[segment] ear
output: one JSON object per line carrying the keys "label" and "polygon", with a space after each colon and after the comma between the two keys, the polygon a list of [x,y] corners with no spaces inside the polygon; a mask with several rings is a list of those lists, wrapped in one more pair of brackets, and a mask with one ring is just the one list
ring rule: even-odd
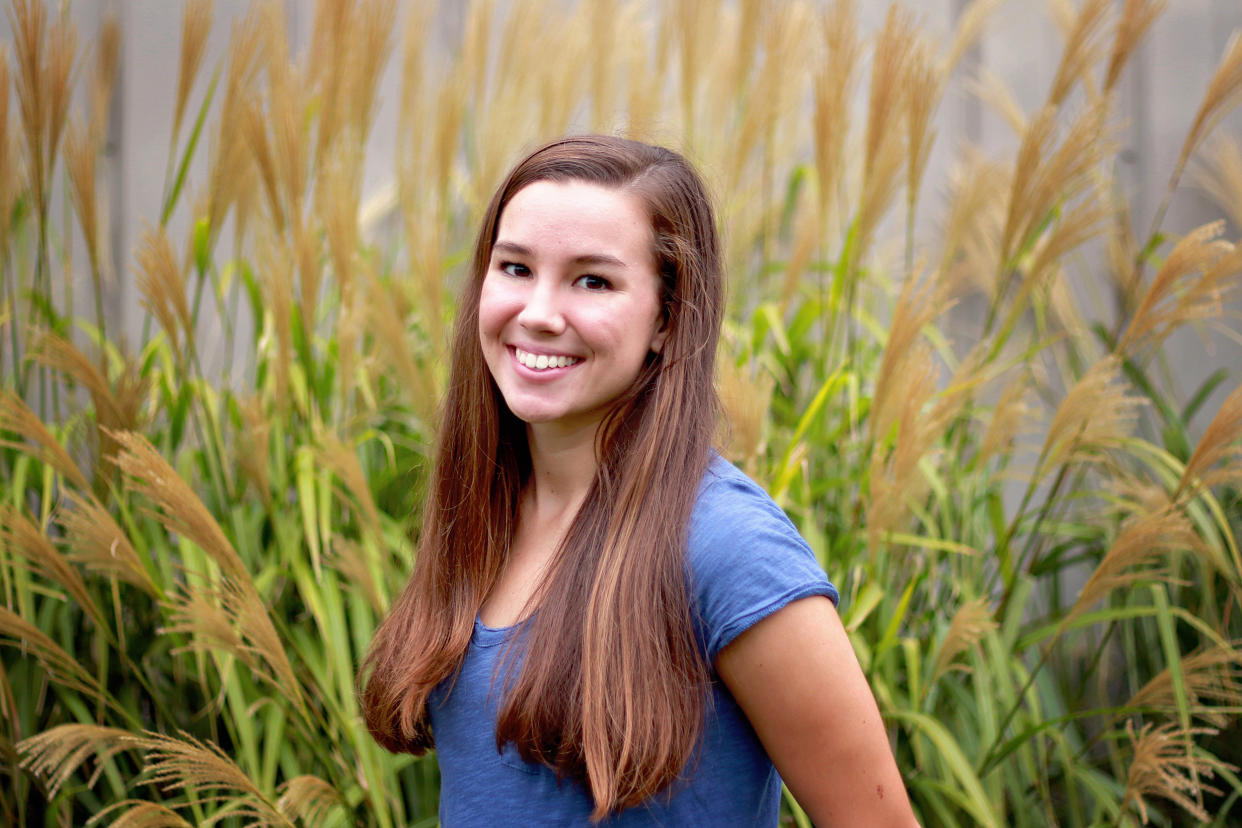
{"label": "ear", "polygon": [[669,333],[669,324],[667,308],[665,306],[661,311],[655,323],[653,334],[649,349],[652,353],[660,353],[663,347]]}

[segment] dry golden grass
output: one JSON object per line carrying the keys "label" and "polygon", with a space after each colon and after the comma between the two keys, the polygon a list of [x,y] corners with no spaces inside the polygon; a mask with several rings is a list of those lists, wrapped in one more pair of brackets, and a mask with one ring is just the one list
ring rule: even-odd
{"label": "dry golden grass", "polygon": [[[811,45],[807,34],[814,31],[814,15],[804,3],[790,2],[774,7],[761,16],[760,41],[760,60],[753,80],[746,92],[748,104],[742,110],[740,122],[728,139],[729,149],[723,152],[730,157],[727,182],[739,182],[746,179],[749,164],[756,163],[760,169],[771,169],[772,154],[784,155],[779,149],[778,126],[796,116],[802,103],[802,68],[811,59]],[[737,91],[718,90],[715,94],[726,99],[711,108],[728,110],[728,100],[737,95]],[[735,189],[726,182],[727,189]],[[718,77],[728,76],[723,71]]]}
{"label": "dry golden grass", "polygon": [[1056,107],[1047,106],[1028,123],[1014,166],[1014,173],[1002,244],[1004,262],[1012,262],[1037,229],[1057,206],[1073,202],[1091,185],[1091,175],[1101,162],[1111,154],[1114,146],[1107,118],[1107,101],[1086,107],[1068,127],[1060,144],[1056,143],[1058,121]]}
{"label": "dry golden grass", "polygon": [[51,170],[67,117],[77,39],[74,25],[66,8],[49,28],[44,4],[35,0],[14,0],[8,13],[17,63],[15,83],[24,134],[27,166],[33,188],[36,211],[41,214],[47,208]]}
{"label": "dry golden grass", "polygon": [[1189,747],[1197,736],[1215,734],[1215,730],[1204,728],[1182,729],[1172,722],[1159,725],[1147,722],[1136,736],[1131,722],[1127,722],[1127,729],[1133,748],[1133,756],[1128,773],[1122,808],[1132,803],[1139,813],[1144,825],[1148,820],[1146,798],[1155,796],[1171,801],[1187,812],[1194,819],[1206,824],[1212,817],[1203,809],[1202,793],[1220,794],[1219,790],[1205,783],[1202,778],[1210,778],[1223,769],[1234,771],[1235,767]]}
{"label": "dry golden grass", "polygon": [[[61,372],[82,385],[88,392],[93,406],[100,459],[113,457],[116,452],[116,444],[107,432],[111,430],[139,431],[142,424],[142,405],[148,383],[134,363],[126,361],[114,381],[106,380],[101,367],[69,340],[50,332],[44,332],[36,341],[30,355],[32,360]],[[101,473],[97,466],[95,474]]]}
{"label": "dry golden grass", "polygon": [[795,211],[792,245],[785,265],[780,294],[780,304],[783,309],[790,307],[800,290],[804,290],[808,284],[813,284],[818,274],[808,276],[808,267],[817,251],[824,245],[824,232],[825,218],[821,211],[822,199],[812,199],[812,194],[803,189],[798,198],[798,207]]}
{"label": "dry golden grass", "polygon": [[1187,462],[1174,496],[1193,496],[1204,489],[1228,482],[1242,482],[1242,422],[1242,386],[1238,386],[1222,403]]}
{"label": "dry golden grass", "polygon": [[96,196],[96,180],[95,165],[99,137],[76,121],[70,124],[66,137],[64,152],[64,160],[70,183],[71,199],[79,220],[86,246],[92,274],[96,275],[100,273],[101,256],[100,252],[98,207]]}
{"label": "dry golden grass", "polygon": [[1048,97],[1048,105],[1059,108],[1077,83],[1089,77],[1090,69],[1099,62],[1103,52],[1105,27],[1108,12],[1112,4],[1110,0],[1084,0],[1067,33],[1066,42]]}
{"label": "dry golden grass", "polygon": [[137,286],[142,296],[139,303],[155,316],[178,355],[183,356],[179,347],[183,341],[187,347],[192,346],[195,338],[188,300],[185,277],[164,227],[153,228],[147,224],[135,253],[137,264]]}
{"label": "dry golden grass", "polygon": [[257,676],[267,680],[287,699],[300,709],[305,705],[302,691],[287,654],[261,598],[249,578],[239,579],[225,576],[211,586],[187,586],[168,599],[168,622],[159,632],[188,635],[187,650],[212,654],[226,653],[236,657]]}
{"label": "dry golden grass", "polygon": [[1076,618],[1109,594],[1141,582],[1166,580],[1171,576],[1165,562],[1166,554],[1187,551],[1198,551],[1203,543],[1195,532],[1186,514],[1171,508],[1166,500],[1164,507],[1140,514],[1126,523],[1082,588],[1071,609],[1064,617],[1060,625],[1063,630]]}
{"label": "dry golden grass", "polygon": [[64,531],[68,551],[66,555],[69,560],[105,577],[114,577],[131,584],[159,599],[163,592],[149,574],[128,538],[107,509],[93,497],[66,491],[67,506],[58,509],[57,519]]}
{"label": "dry golden grass", "polygon": [[937,391],[938,367],[927,342],[919,341],[912,346],[894,375],[894,387],[902,389],[898,400],[887,400],[883,418],[895,417],[896,432],[890,450],[887,446],[888,429],[881,434],[881,444],[874,447],[871,454],[866,519],[869,545],[874,555],[885,534],[902,528],[901,524],[909,515],[908,505],[923,499],[930,485],[918,466],[942,439],[948,426],[961,414],[981,382],[987,369],[984,347],[975,347],[959,365],[943,390]]}
{"label": "dry golden grass", "polygon": [[276,804],[278,811],[291,820],[301,820],[301,824],[309,826],[324,824],[332,809],[346,803],[341,793],[329,783],[318,777],[311,775],[301,775],[293,778],[282,785]]}
{"label": "dry golden grass", "polygon": [[187,102],[201,65],[212,23],[214,0],[187,0],[183,10],[180,57],[177,80],[172,133],[174,143],[180,131]]}
{"label": "dry golden grass", "polygon": [[912,217],[915,204],[921,189],[922,180],[934,142],[936,134],[931,122],[941,100],[947,78],[934,57],[931,47],[927,42],[919,40],[910,54],[907,81],[906,117],[907,131],[907,203]]}
{"label": "dry golden grass", "polygon": [[1028,424],[1034,412],[1033,407],[1027,401],[1032,389],[1029,376],[1021,371],[1006,386],[988,420],[976,459],[977,463],[981,465],[993,457],[1009,453],[1016,438]]}
{"label": "dry golden grass", "polygon": [[377,613],[383,613],[387,610],[388,602],[379,584],[367,559],[367,553],[362,545],[344,537],[333,536],[325,560],[326,564],[344,576],[343,581],[349,588],[356,589]]}
{"label": "dry golden grass", "polygon": [[1202,163],[1192,168],[1192,179],[1231,220],[1235,228],[1242,228],[1242,142],[1230,135],[1218,135],[1199,156]]}
{"label": "dry golden grass", "polygon": [[774,382],[770,374],[757,372],[753,366],[738,366],[731,359],[718,360],[718,391],[724,415],[721,422],[723,434],[722,443],[726,447],[726,456],[746,469],[753,470],[763,450],[765,435],[763,427],[768,418]]}
{"label": "dry golden grass", "polygon": [[14,0],[8,12],[10,29],[13,39],[15,67],[14,87],[17,95],[29,176],[35,185],[36,197],[41,192],[44,175],[43,136],[46,128],[48,91],[44,88],[47,81],[44,74],[44,52],[47,26],[45,5],[38,0]]}
{"label": "dry golden grass", "polygon": [[355,285],[354,263],[359,241],[358,212],[362,174],[363,146],[355,140],[341,139],[334,146],[332,156],[323,162],[316,191],[316,207],[323,227],[332,264],[332,270],[339,292],[342,308],[347,309],[353,305]]}
{"label": "dry golden grass", "polygon": [[53,798],[88,758],[94,755],[98,764],[86,781],[87,788],[93,787],[110,758],[134,746],[127,741],[133,736],[128,730],[90,724],[73,723],[55,726],[24,739],[15,746],[21,758],[21,767],[40,777],[48,787],[48,796]]}
{"label": "dry golden grass", "polygon": [[901,116],[904,99],[910,92],[905,82],[909,79],[909,63],[917,43],[917,33],[911,13],[895,3],[889,9],[874,46],[864,145],[864,176],[870,178],[881,154],[882,143],[899,138],[900,132],[894,125]]}
{"label": "dry golden grass", "polygon": [[934,685],[937,679],[946,672],[952,669],[967,670],[967,666],[953,663],[960,655],[976,645],[985,636],[996,630],[998,626],[985,597],[964,602],[954,615],[949,628],[942,641],[936,655],[931,677],[926,686]]}
{"label": "dry golden grass", "polygon": [[229,210],[236,202],[240,193],[249,187],[246,183],[252,174],[251,155],[248,151],[247,106],[251,98],[264,57],[269,50],[272,30],[279,30],[280,22],[272,20],[277,11],[270,3],[253,5],[244,18],[233,23],[224,79],[224,88],[217,125],[211,142],[206,214],[212,234],[217,233]]}
{"label": "dry golden grass", "polygon": [[30,570],[39,574],[58,585],[94,622],[102,631],[108,629],[105,619],[80,573],[53,544],[42,529],[11,505],[0,505],[0,545],[18,556]]}
{"label": "dry golden grass", "polygon": [[364,270],[366,277],[368,327],[376,342],[375,351],[384,355],[383,369],[395,372],[411,406],[424,423],[433,422],[437,389],[432,367],[419,362],[411,349],[404,320],[408,317],[409,304],[401,294],[402,285],[382,281],[368,269]]}
{"label": "dry golden grass", "polygon": [[279,411],[286,414],[289,410],[290,398],[289,391],[293,350],[291,325],[293,309],[293,266],[290,252],[283,238],[274,238],[266,234],[257,239],[257,259],[263,292],[264,304],[270,317],[270,324],[275,335],[273,372],[275,384],[274,398]]}
{"label": "dry golden grass", "polygon": [[379,513],[368,485],[368,478],[361,465],[354,449],[346,444],[335,434],[326,431],[318,435],[318,445],[316,449],[316,459],[334,474],[345,488],[345,492],[354,503],[359,523],[377,539],[380,535]]}
{"label": "dry golden grass", "polygon": [[947,308],[947,300],[943,291],[933,279],[920,280],[912,276],[905,280],[895,306],[881,363],[876,379],[868,425],[873,440],[884,440],[898,417],[909,387],[907,383],[912,376],[926,374],[929,356],[922,348],[921,338],[923,329]]}
{"label": "dry golden grass", "polygon": [[[1242,653],[1231,644],[1219,644],[1181,659],[1181,675],[1182,689],[1191,712],[1213,727],[1224,728],[1229,718],[1224,709],[1242,707]],[[1177,690],[1171,669],[1166,668],[1147,682],[1125,705],[1129,708],[1153,708],[1175,716],[1178,709]]]}
{"label": "dry golden grass", "polygon": [[1127,393],[1128,386],[1122,381],[1120,361],[1115,355],[1109,355],[1100,360],[1067,392],[1054,413],[1040,453],[1039,474],[1071,461],[1089,461],[1096,458],[1099,451],[1119,446],[1129,435],[1142,400]]}
{"label": "dry golden grass", "polygon": [[1025,134],[1028,126],[1028,120],[1026,112],[1018,102],[1011,88],[1000,76],[985,65],[981,65],[976,68],[974,75],[968,82],[968,91],[1001,118],[1008,125],[1015,135],[1020,137]]}
{"label": "dry golden grass", "polygon": [[110,828],[193,828],[191,824],[171,809],[156,803],[137,800],[125,800],[108,807],[91,818],[86,825],[93,826],[108,816]]}
{"label": "dry golden grass", "polygon": [[68,9],[63,9],[50,29],[48,38],[47,61],[44,67],[47,101],[47,132],[45,140],[45,173],[50,175],[67,120],[72,93],[72,83],[77,43],[76,29],[68,13]]}
{"label": "dry golden grass", "polygon": [[970,284],[990,298],[997,292],[997,276],[1000,271],[1000,241],[1004,218],[1006,192],[1009,188],[1010,172],[1003,164],[986,158],[980,153],[968,151],[950,173],[948,211],[938,235],[942,238],[938,277],[943,283],[942,290],[951,295],[961,295]]}
{"label": "dry golden grass", "polygon": [[1197,227],[1175,246],[1150,284],[1118,345],[1118,352],[1128,355],[1156,348],[1174,330],[1181,325],[1218,316],[1224,300],[1242,286],[1236,277],[1242,270],[1242,248],[1217,239],[1223,228],[1223,221]]}
{"label": "dry golden grass", "polygon": [[7,607],[0,606],[0,643],[20,649],[24,656],[33,657],[47,673],[48,679],[68,689],[82,694],[93,703],[107,704],[109,700],[106,693],[97,680],[84,666],[35,625]]}
{"label": "dry golden grass", "polygon": [[1242,33],[1235,32],[1216,71],[1208,85],[1194,120],[1185,140],[1171,180],[1175,184],[1189,159],[1203,141],[1229,112],[1242,101]]}
{"label": "dry golden grass", "polygon": [[265,409],[263,397],[258,394],[242,396],[238,401],[243,427],[239,433],[236,451],[236,463],[241,474],[249,483],[266,505],[271,506],[270,470],[268,458],[271,427],[273,419]]}
{"label": "dry golden grass", "polygon": [[155,518],[170,532],[180,535],[196,544],[217,564],[227,577],[240,581],[250,581],[245,566],[217,522],[192,489],[145,438],[133,432],[114,432],[113,436],[121,447],[115,462],[127,477],[127,488],[149,500],[155,508],[143,507],[143,511]]}
{"label": "dry golden grass", "polygon": [[1167,8],[1168,0],[1127,0],[1118,21],[1113,44],[1105,74],[1104,89],[1106,93],[1114,89],[1121,76],[1123,70],[1154,22]]}
{"label": "dry golden grass", "polygon": [[946,75],[952,72],[983,35],[988,19],[1001,3],[1001,0],[973,0],[968,6],[957,14],[951,45],[943,60],[941,68]]}
{"label": "dry golden grass", "polygon": [[851,104],[862,50],[859,37],[856,5],[854,0],[833,0],[822,12],[820,24],[825,51],[823,60],[813,74],[813,97],[812,130],[819,210],[826,219],[834,205],[844,174],[846,139],[850,130]]}
{"label": "dry golden grass", "polygon": [[920,427],[925,408],[935,395],[938,372],[929,348],[925,343],[919,342],[911,347],[894,377],[902,394],[890,403],[885,415],[890,422],[879,439],[887,439],[890,428],[897,426],[891,451],[878,446],[871,453],[866,516],[869,547],[875,554],[885,534],[898,529],[902,520],[907,514],[907,498],[917,499],[925,486],[916,466],[926,450],[930,435]]}
{"label": "dry golden grass", "polygon": [[[12,216],[12,209],[23,182],[21,172],[18,167],[18,162],[14,136],[10,134],[9,115],[9,104],[10,70],[7,50],[0,43],[0,90],[5,90],[4,94],[0,94],[0,215]],[[9,221],[0,221],[0,261],[4,261],[7,257],[11,229]]]}
{"label": "dry golden grass", "polygon": [[202,742],[185,733],[179,738],[149,732],[141,737],[131,737],[134,745],[145,752],[145,778],[170,792],[188,788],[211,794],[218,800],[231,800],[231,815],[248,820],[249,826],[279,826],[293,828],[293,822],[279,811],[242,769],[213,742]]}
{"label": "dry golden grass", "polygon": [[1114,212],[1111,204],[1089,197],[1067,211],[1039,240],[1033,250],[1030,262],[1024,266],[1019,289],[1014,301],[1015,306],[1025,307],[1029,296],[1043,292],[1058,281],[1057,276],[1064,272],[1064,260],[1073,252],[1083,245],[1101,235],[1108,229]]}
{"label": "dry golden grass", "polygon": [[91,100],[90,133],[96,135],[104,135],[106,131],[111,101],[119,64],[121,44],[121,31],[115,13],[109,13],[101,24],[99,37],[96,46],[96,55],[94,71],[91,78]]}
{"label": "dry golden grass", "polygon": [[89,490],[89,486],[84,475],[65,449],[39,418],[19,396],[9,390],[0,390],[0,432],[12,431],[33,445],[12,442],[6,439],[0,439],[0,445],[11,446],[30,455],[52,468],[77,489],[81,491]]}

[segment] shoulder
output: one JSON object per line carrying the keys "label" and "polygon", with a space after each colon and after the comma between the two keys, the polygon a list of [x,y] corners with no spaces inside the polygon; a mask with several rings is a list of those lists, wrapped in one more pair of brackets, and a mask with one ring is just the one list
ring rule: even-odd
{"label": "shoulder", "polygon": [[687,568],[695,607],[699,615],[709,659],[745,629],[794,600],[819,593],[837,601],[837,594],[813,553],[784,512],[760,486],[714,451],[691,514],[687,538]]}

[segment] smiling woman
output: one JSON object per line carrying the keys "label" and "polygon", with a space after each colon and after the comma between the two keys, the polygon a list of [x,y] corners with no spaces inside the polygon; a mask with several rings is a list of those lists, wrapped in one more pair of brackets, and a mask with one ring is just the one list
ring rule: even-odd
{"label": "smiling woman", "polygon": [[524,422],[541,425],[540,433],[593,430],[613,403],[632,384],[650,355],[660,351],[667,332],[663,323],[660,280],[655,269],[650,221],[643,203],[633,193],[582,182],[537,181],[518,192],[503,211],[479,302],[479,335],[487,365],[510,411]]}
{"label": "smiling woman", "polygon": [[376,636],[364,668],[363,709],[373,736],[390,750],[420,753],[435,745],[441,772],[440,818],[445,825],[654,825],[771,826],[777,823],[782,777],[819,825],[909,825],[913,818],[876,706],[835,610],[837,593],[788,519],[762,490],[710,448],[717,416],[713,374],[723,295],[719,243],[709,198],[696,172],[670,150],[615,138],[584,136],[552,142],[521,161],[497,191],[484,217],[458,319],[444,420],[415,573]]}

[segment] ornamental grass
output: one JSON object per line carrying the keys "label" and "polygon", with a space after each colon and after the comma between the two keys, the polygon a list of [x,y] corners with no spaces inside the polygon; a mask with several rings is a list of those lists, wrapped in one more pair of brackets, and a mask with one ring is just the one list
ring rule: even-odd
{"label": "ornamental grass", "polygon": [[[283,3],[260,2],[235,20],[223,55],[206,50],[208,33],[225,29],[209,0],[186,0],[159,213],[148,216],[135,250],[113,251],[101,157],[124,30],[109,22],[86,44],[56,4],[11,0],[11,41],[0,46],[0,823],[17,825],[434,826],[439,785],[434,757],[389,756],[372,742],[359,718],[354,675],[374,628],[410,571],[452,317],[476,222],[501,172],[526,149],[562,131],[609,131],[678,147],[713,183],[727,247],[730,306],[720,360],[723,451],[775,495],[842,590],[841,614],[878,700],[915,809],[925,826],[1236,825],[1242,793],[1242,553],[1242,378],[1229,367],[1184,390],[1169,367],[1169,338],[1187,330],[1234,333],[1241,269],[1242,153],[1218,127],[1242,99],[1242,38],[1231,39],[1200,99],[1150,226],[1136,227],[1117,174],[1123,124],[1116,91],[1141,42],[1159,29],[1163,0],[1050,2],[1064,50],[1039,71],[1049,93],[1027,111],[998,78],[965,60],[1001,1],[974,0],[948,36],[929,33],[914,4],[895,4],[876,31],[862,31],[854,0],[468,3],[454,43],[434,39],[456,4],[397,6],[394,0],[319,0],[306,53],[290,49]],[[951,173],[930,164],[945,100],[967,88],[1014,131],[1011,150],[953,146]],[[391,184],[377,195],[359,189],[384,66],[394,61],[401,78]],[[1191,186],[1215,201],[1220,219],[1180,234],[1163,225],[1170,200]],[[121,287],[138,294],[140,336],[104,312]],[[784,823],[810,825],[788,797]],[[1239,366],[1236,334],[1218,362]]]}

